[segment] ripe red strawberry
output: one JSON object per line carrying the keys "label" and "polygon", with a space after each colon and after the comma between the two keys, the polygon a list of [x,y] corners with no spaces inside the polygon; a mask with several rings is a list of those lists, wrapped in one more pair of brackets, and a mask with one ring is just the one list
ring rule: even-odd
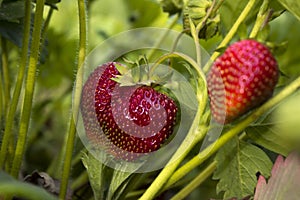
{"label": "ripe red strawberry", "polygon": [[277,62],[267,47],[260,43],[254,40],[249,39],[237,42],[228,47],[225,51],[214,63],[207,77],[211,109],[213,118],[220,123],[227,123],[232,121],[243,114],[256,107],[262,104],[272,96],[274,88],[278,81],[279,73]]}
{"label": "ripe red strawberry", "polygon": [[163,94],[153,89],[152,87],[139,85],[135,86],[123,86],[111,79],[120,74],[115,65],[119,63],[110,62],[98,67],[95,70],[89,77],[83,88],[81,103],[81,109],[85,130],[88,138],[95,144],[105,148],[108,153],[112,154],[115,158],[128,160],[132,160],[144,154],[158,150],[161,146],[173,132],[173,129],[176,121],[177,107],[175,101]]}

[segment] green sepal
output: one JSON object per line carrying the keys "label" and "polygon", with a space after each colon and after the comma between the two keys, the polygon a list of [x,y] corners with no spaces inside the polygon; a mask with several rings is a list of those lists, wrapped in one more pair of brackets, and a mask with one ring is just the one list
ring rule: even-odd
{"label": "green sepal", "polygon": [[[189,19],[191,19],[192,23],[196,26],[201,23],[202,23],[206,16],[208,11],[211,7],[212,6],[212,2],[208,0],[192,0],[188,1],[183,11],[183,25],[184,29],[189,30],[191,26],[191,23]],[[203,26],[200,30],[198,37],[203,39],[207,39],[211,38],[217,34],[219,29],[220,17],[217,11],[215,11],[211,13],[210,14],[203,25]]]}

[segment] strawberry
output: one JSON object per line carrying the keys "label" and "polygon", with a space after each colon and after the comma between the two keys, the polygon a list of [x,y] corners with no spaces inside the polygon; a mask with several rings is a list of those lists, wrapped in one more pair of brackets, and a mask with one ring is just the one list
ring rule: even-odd
{"label": "strawberry", "polygon": [[211,109],[213,118],[220,123],[227,123],[231,122],[238,117],[246,113],[250,110],[259,106],[271,97],[276,84],[278,83],[279,73],[277,62],[267,47],[254,40],[248,39],[246,40],[238,41],[227,48],[221,56],[217,58],[208,74],[207,78]]}
{"label": "strawberry", "polygon": [[158,150],[166,141],[173,132],[178,108],[174,100],[173,100],[166,95],[157,91],[150,86],[143,85],[129,86],[123,86],[111,79],[121,75],[116,66],[120,63],[110,62],[96,68],[89,77],[83,88],[81,102],[81,111],[84,125],[87,136],[94,144],[99,145],[116,158],[126,160],[133,160],[142,155]]}

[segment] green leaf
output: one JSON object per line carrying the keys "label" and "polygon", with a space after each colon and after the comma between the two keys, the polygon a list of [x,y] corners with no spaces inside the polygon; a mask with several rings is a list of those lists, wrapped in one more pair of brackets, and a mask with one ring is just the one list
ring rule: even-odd
{"label": "green leaf", "polygon": [[115,194],[119,187],[129,178],[132,173],[128,172],[120,171],[123,170],[124,170],[124,166],[119,166],[118,169],[115,169],[113,175],[112,180],[109,191],[107,199],[112,199],[113,196],[117,196],[121,195],[121,194],[125,188],[125,187],[118,191],[118,194]]}
{"label": "green leaf", "polygon": [[15,2],[11,2],[3,3],[0,8],[0,20],[12,22],[19,22],[19,19],[25,16],[24,2],[22,1],[13,1]]}
{"label": "green leaf", "polygon": [[0,35],[7,39],[19,47],[23,46],[22,45],[23,29],[23,23],[19,23],[4,21],[0,21]]}
{"label": "green leaf", "polygon": [[87,171],[92,189],[93,189],[95,199],[101,200],[105,199],[107,193],[111,178],[111,173],[107,173],[105,172],[109,172],[105,165],[94,157],[93,155],[89,154],[83,154],[83,156],[82,161]]}
{"label": "green leaf", "polygon": [[251,144],[241,141],[236,137],[230,141],[217,153],[216,157],[217,165],[217,169],[212,177],[215,179],[219,179],[219,182],[217,186],[217,193],[224,191],[224,198],[228,198],[235,197],[239,199],[249,195],[253,194],[254,189],[257,182],[256,173],[259,172],[266,177],[268,177],[272,167],[272,163],[268,156],[259,148]]}
{"label": "green leaf", "polygon": [[298,18],[299,21],[300,19],[300,1],[298,0],[277,0],[288,10],[297,18]]}
{"label": "green leaf", "polygon": [[255,143],[263,147],[272,151],[283,155],[287,155],[290,151],[292,149],[292,145],[288,142],[283,134],[276,128],[274,124],[263,123],[263,124],[252,126],[246,129],[247,136],[252,139]]}
{"label": "green leaf", "polygon": [[278,156],[278,157],[272,169],[271,176],[267,183],[265,178],[262,176],[259,177],[258,183],[256,187],[256,191],[255,193],[254,200],[258,200],[281,199],[298,199],[300,195],[299,184],[300,186],[300,157],[299,153],[293,152],[284,160],[282,156]]}
{"label": "green leaf", "polygon": [[35,186],[31,184],[18,181],[4,172],[0,170],[0,198],[1,200],[1,196],[13,196],[20,197],[33,200],[42,200],[40,199],[49,200],[56,200],[57,198],[47,192],[43,189],[39,187]]}
{"label": "green leaf", "polygon": [[300,122],[300,117],[298,114],[300,111],[299,103],[300,99],[300,90],[292,96],[287,99],[283,102],[267,117],[262,121],[247,128],[246,131],[247,135],[256,143],[274,152],[284,155],[288,155],[292,151],[299,147],[300,139],[299,131],[300,127],[299,120]]}
{"label": "green leaf", "polygon": [[[129,179],[132,174],[131,172],[127,172],[130,167],[131,170],[130,163],[128,165],[125,163],[114,166],[114,169],[108,167],[99,160],[94,157],[93,155],[89,154],[84,154],[82,160],[85,167],[88,173],[90,182],[94,193],[95,199],[99,200],[103,200],[108,199],[106,200],[114,199],[117,197],[122,195],[122,193],[125,189],[129,182]],[[103,158],[106,158],[105,153],[99,152]],[[141,162],[140,165],[141,166],[145,163]],[[139,165],[134,168],[138,169]],[[109,162],[108,157],[106,162]]]}
{"label": "green leaf", "polygon": [[300,75],[300,70],[299,65],[300,59],[298,49],[299,49],[300,37],[298,37],[300,30],[300,21],[295,18],[290,12],[286,12],[269,24],[271,25],[270,29],[271,31],[269,40],[273,42],[279,43],[287,42],[287,47],[285,52],[274,52],[279,65],[280,70],[285,74],[291,77],[294,77]]}

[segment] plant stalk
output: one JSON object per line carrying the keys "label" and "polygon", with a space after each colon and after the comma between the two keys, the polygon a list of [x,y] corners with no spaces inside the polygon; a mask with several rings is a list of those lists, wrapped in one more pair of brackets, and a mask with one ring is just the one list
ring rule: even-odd
{"label": "plant stalk", "polygon": [[27,63],[28,53],[28,47],[30,35],[31,9],[31,0],[27,0],[23,3],[25,3],[25,20],[23,36],[22,40],[22,44],[21,57],[19,69],[13,94],[11,102],[12,103],[8,105],[8,113],[6,116],[5,128],[0,152],[0,168],[3,167],[7,155],[7,151],[9,142],[9,138],[11,138],[13,125],[14,123],[14,118],[18,104],[22,87]]}
{"label": "plant stalk", "polygon": [[66,143],[64,161],[61,182],[60,190],[59,199],[64,200],[67,192],[69,176],[70,176],[71,166],[75,139],[76,133],[76,124],[78,116],[79,109],[82,84],[83,79],[82,76],[82,72],[81,67],[83,66],[86,54],[87,44],[87,28],[86,19],[87,17],[85,0],[78,0],[79,22],[79,50],[77,68],[77,75],[74,92],[73,103],[73,108],[69,126],[68,135]]}
{"label": "plant stalk", "polygon": [[8,65],[8,56],[7,41],[2,36],[1,40],[2,58],[2,67],[4,90],[4,101],[5,99],[4,106],[4,111],[6,114],[7,108],[8,103],[9,105],[10,99],[10,79]]}
{"label": "plant stalk", "polygon": [[[244,9],[235,22],[232,27],[222,41],[218,46],[217,49],[219,49],[226,46],[229,43],[236,33],[240,25],[246,18],[253,7],[256,1],[257,0],[249,0],[247,5],[246,5]],[[210,61],[205,65],[203,69],[206,74],[210,68],[211,64],[220,54],[220,52],[216,51],[212,54]]]}
{"label": "plant stalk", "polygon": [[269,0],[264,0],[257,15],[257,18],[253,28],[249,36],[249,38],[255,38],[261,29],[262,29],[266,19],[268,17],[268,13],[267,11],[269,3]]}
{"label": "plant stalk", "polygon": [[159,192],[170,177],[189,152],[194,146],[198,142],[204,137],[207,131],[207,126],[199,124],[200,120],[203,115],[205,111],[207,99],[207,95],[204,95],[208,92],[201,90],[206,87],[205,83],[205,77],[203,73],[198,65],[194,60],[187,56],[177,52],[173,53],[167,54],[163,56],[152,66],[151,70],[153,70],[164,60],[173,57],[180,57],[187,61],[194,67],[198,74],[199,80],[198,79],[197,99],[199,104],[195,118],[191,127],[186,137],[173,156],[168,163],[145,192],[140,198],[140,200],[146,200],[153,199],[158,192]]}
{"label": "plant stalk", "polygon": [[26,143],[27,135],[29,124],[32,107],[32,103],[36,76],[36,71],[38,63],[39,57],[40,43],[42,26],[43,22],[43,16],[44,6],[45,0],[41,0],[36,2],[36,8],[34,22],[34,27],[33,31],[31,49],[31,53],[29,59],[29,65],[26,82],[25,91],[25,95],[23,104],[22,109],[21,118],[18,136],[17,144],[15,154],[11,171],[12,176],[17,177],[19,172],[24,154]]}
{"label": "plant stalk", "polygon": [[173,200],[180,200],[185,198],[186,197],[195,189],[202,183],[210,176],[211,176],[214,171],[215,171],[217,164],[217,163],[218,162],[214,161],[208,166],[197,176],[188,184],[174,196],[170,199]]}

